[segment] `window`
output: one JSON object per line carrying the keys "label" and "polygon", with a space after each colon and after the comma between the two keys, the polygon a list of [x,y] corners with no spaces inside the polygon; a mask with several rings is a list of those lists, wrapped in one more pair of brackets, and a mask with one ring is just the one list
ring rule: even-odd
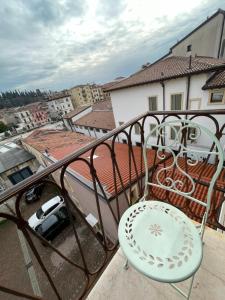
{"label": "window", "polygon": [[182,108],[182,94],[175,94],[171,95],[171,110],[181,110]]}
{"label": "window", "polygon": [[210,97],[210,103],[223,103],[223,101],[224,91],[212,91]]}
{"label": "window", "polygon": [[96,128],[96,132],[100,132],[100,129]]}
{"label": "window", "polygon": [[140,126],[137,124],[134,125],[135,134],[139,135],[140,133]]}
{"label": "window", "polygon": [[28,167],[26,167],[8,176],[9,179],[12,183],[14,185],[28,177],[32,175],[32,172],[30,168]]}
{"label": "window", "polygon": [[136,142],[136,146],[141,147],[142,144],[140,142]]}
{"label": "window", "polygon": [[122,143],[125,144],[127,144],[127,140],[126,139],[122,139]]}
{"label": "window", "polygon": [[170,137],[173,141],[175,139],[177,134],[180,129],[180,126],[174,126],[172,127],[171,128],[171,133]]}
{"label": "window", "polygon": [[149,111],[157,111],[157,97],[155,96],[151,96],[153,97],[149,97],[148,101],[149,99]]}
{"label": "window", "polygon": [[192,49],[192,45],[191,44],[187,46],[187,52],[190,52]]}
{"label": "window", "polygon": [[119,124],[119,126],[121,126],[125,123],[124,122],[120,121]]}
{"label": "window", "polygon": [[107,130],[102,130],[103,133],[107,133]]}
{"label": "window", "polygon": [[152,137],[156,137],[157,133],[157,130],[153,131],[156,127],[158,125],[154,124],[150,124],[150,132]]}

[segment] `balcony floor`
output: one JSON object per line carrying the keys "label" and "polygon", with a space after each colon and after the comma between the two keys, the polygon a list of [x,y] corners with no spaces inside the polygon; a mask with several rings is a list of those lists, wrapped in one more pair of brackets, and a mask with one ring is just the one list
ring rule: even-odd
{"label": "balcony floor", "polygon": [[[120,248],[90,293],[87,299],[90,300],[113,300],[121,299],[126,300],[147,299],[155,299],[159,300],[166,299],[176,300],[184,298],[174,290],[171,286],[153,281],[140,274],[130,266],[127,271],[123,269],[125,258]],[[204,255],[202,265],[196,274],[191,295],[191,299],[206,300],[219,300],[224,299],[225,291],[225,235],[217,232],[211,229],[207,228],[205,234]],[[186,287],[189,280],[179,284],[178,286],[184,288]]]}

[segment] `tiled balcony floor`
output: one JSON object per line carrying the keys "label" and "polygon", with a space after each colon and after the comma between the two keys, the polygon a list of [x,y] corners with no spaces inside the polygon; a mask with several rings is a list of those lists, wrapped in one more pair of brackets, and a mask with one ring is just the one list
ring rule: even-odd
{"label": "tiled balcony floor", "polygon": [[[184,299],[181,295],[176,292],[171,286],[153,281],[141,275],[131,267],[126,271],[122,268],[125,261],[122,251],[119,249],[109,265],[100,278],[90,293],[87,299],[90,300],[118,300],[155,299],[160,300],[169,299],[173,300]],[[225,299],[225,235],[217,232],[211,229],[207,228],[205,234],[204,255],[202,265],[196,274],[192,291],[191,299],[206,300],[220,300]],[[179,287],[184,287],[187,285],[187,281],[179,285]]]}

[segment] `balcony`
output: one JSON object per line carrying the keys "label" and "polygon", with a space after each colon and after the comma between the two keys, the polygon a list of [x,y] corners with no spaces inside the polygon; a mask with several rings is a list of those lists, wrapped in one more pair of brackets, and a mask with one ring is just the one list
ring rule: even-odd
{"label": "balcony", "polygon": [[[8,212],[0,213],[0,217],[8,220],[0,226],[0,238],[5,241],[1,246],[1,256],[0,261],[3,275],[0,281],[0,297],[6,300],[21,297],[28,299],[81,299],[87,297],[91,299],[138,299],[145,295],[154,295],[153,299],[180,299],[168,285],[160,284],[154,282],[141,276],[130,267],[126,272],[123,268],[124,257],[118,245],[117,234],[117,227],[121,216],[125,209],[143,196],[143,185],[144,166],[142,154],[143,143],[149,131],[150,125],[180,118],[193,119],[196,123],[208,125],[224,146],[225,118],[225,111],[216,110],[214,111],[164,112],[146,113],[117,128],[73,153],[51,164],[43,170],[1,194],[0,205],[7,204]],[[196,276],[193,292],[193,299],[221,299],[225,291],[224,254],[225,238],[221,232],[225,230],[224,205],[225,180],[223,171],[216,185],[205,237],[205,252],[203,264]],[[38,182],[44,182],[47,187],[43,197],[48,197],[58,194],[64,198],[71,224],[56,242],[49,243],[28,226],[28,217],[39,207],[40,201],[27,207],[24,202],[24,193]],[[200,198],[205,193],[217,162],[209,157],[199,157],[197,168],[189,169],[189,173],[198,186]],[[184,199],[177,198],[152,190],[148,199],[158,199],[162,201],[167,201],[181,209],[196,222],[200,222],[202,217],[202,211],[192,206]],[[155,171],[163,164],[169,163],[171,157],[166,155],[162,161],[157,160],[155,149],[148,152],[149,164],[149,171],[153,179]],[[214,148],[209,141],[198,140],[193,143],[186,141],[192,147]],[[93,226],[86,217],[91,213],[99,223]],[[85,175],[88,188],[84,195],[81,191],[84,185]],[[98,156],[104,157],[104,164],[98,164]],[[158,144],[159,136],[152,136],[153,140]],[[71,180],[76,177],[76,185],[72,185]],[[181,161],[185,166],[186,160],[184,156]],[[50,158],[46,155],[46,161]]]}

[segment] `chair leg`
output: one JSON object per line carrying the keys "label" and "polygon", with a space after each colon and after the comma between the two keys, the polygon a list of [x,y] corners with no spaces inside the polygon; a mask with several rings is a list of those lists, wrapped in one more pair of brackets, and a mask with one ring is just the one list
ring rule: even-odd
{"label": "chair leg", "polygon": [[127,270],[129,268],[128,259],[126,259],[126,261],[124,265],[124,270]]}
{"label": "chair leg", "polygon": [[194,274],[191,279],[191,280],[188,293],[187,295],[187,299],[189,300],[190,299],[190,295],[192,290],[193,283],[195,275],[196,274]]}
{"label": "chair leg", "polygon": [[185,298],[189,300],[190,298],[191,293],[194,279],[195,275],[195,273],[191,278],[191,283],[190,281],[189,289],[187,294],[182,290],[176,286],[176,284],[171,283],[170,285],[179,293]]}

